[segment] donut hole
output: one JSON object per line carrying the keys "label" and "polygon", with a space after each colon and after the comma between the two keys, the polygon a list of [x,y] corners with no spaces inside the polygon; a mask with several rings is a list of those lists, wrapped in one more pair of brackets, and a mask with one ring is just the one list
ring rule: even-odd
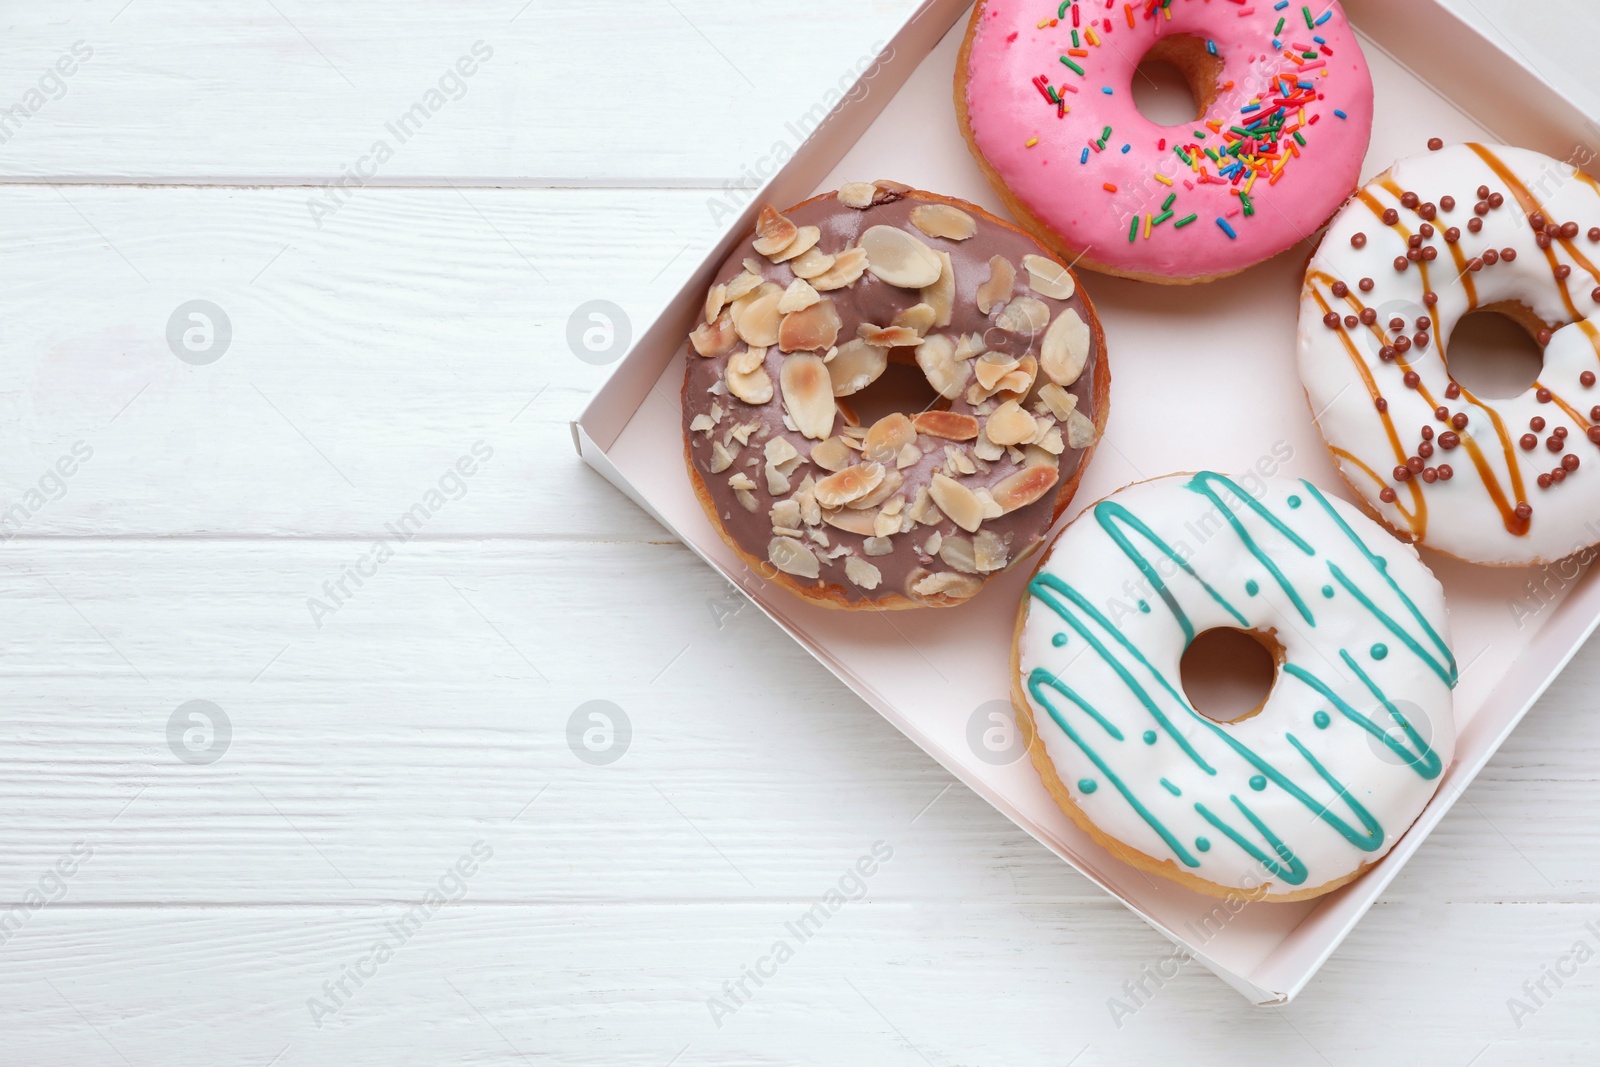
{"label": "donut hole", "polygon": [[1530,310],[1519,304],[1495,304],[1473,311],[1461,318],[1452,330],[1444,349],[1448,372],[1453,380],[1473,395],[1487,399],[1512,399],[1531,389],[1543,370],[1543,353],[1533,334],[1544,326]]}
{"label": "donut hole", "polygon": [[849,396],[837,398],[837,402],[847,419],[858,425],[870,426],[885,416],[898,412],[913,416],[922,411],[947,409],[950,405],[932,386],[924,373],[915,363],[913,357],[900,358],[896,349],[882,374],[865,388]]}
{"label": "donut hole", "polygon": [[1219,57],[1211,55],[1203,39],[1191,35],[1179,34],[1162,38],[1145,55],[1136,70],[1132,85],[1133,102],[1140,114],[1156,125],[1174,127],[1192,124],[1204,116],[1219,95],[1223,62]]}
{"label": "donut hole", "polygon": [[1271,633],[1223,627],[1203,631],[1190,642],[1180,661],[1180,679],[1189,702],[1196,711],[1214,721],[1225,724],[1241,721],[1258,713],[1264,705],[1276,679],[1278,666],[1284,661],[1283,647]]}

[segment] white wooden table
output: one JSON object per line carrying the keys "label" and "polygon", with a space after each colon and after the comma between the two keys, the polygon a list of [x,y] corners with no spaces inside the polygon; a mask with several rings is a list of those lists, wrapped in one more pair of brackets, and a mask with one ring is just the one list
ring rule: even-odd
{"label": "white wooden table", "polygon": [[[1196,966],[1152,982],[1169,945],[948,777],[573,456],[566,422],[606,372],[571,354],[568,319],[587,300],[611,300],[641,325],[717,236],[708,203],[904,17],[910,0],[626,0],[620,3],[273,0],[6,0],[0,110],[0,308],[0,583],[5,709],[0,730],[0,1064],[667,1064],[1594,1063],[1600,967],[1563,954],[1600,952],[1600,652],[1582,653],[1299,1002],[1257,1010]],[[1590,0],[1457,0],[1550,78],[1600,111]],[[745,971],[876,842],[891,850],[869,889],[757,985]],[[609,765],[582,761],[568,721],[592,700],[622,708]]]}

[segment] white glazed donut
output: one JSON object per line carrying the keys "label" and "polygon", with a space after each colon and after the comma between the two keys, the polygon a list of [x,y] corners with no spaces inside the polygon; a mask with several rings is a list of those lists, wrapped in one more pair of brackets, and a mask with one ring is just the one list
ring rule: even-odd
{"label": "white glazed donut", "polygon": [[[1061,808],[1111,852],[1135,866],[1216,896],[1244,892],[1279,901],[1317,896],[1352,880],[1393,846],[1430,800],[1455,749],[1452,690],[1456,677],[1442,588],[1416,553],[1346,503],[1327,497],[1309,482],[1248,480],[1249,490],[1224,475],[1204,473],[1173,475],[1128,487],[1090,507],[1054,543],[1033,578],[1018,621],[1013,698],[1035,765]],[[1277,676],[1260,710],[1229,724],[1195,711],[1180,682],[1180,661],[1194,637],[1219,627],[1253,632],[1276,650]]]}
{"label": "white glazed donut", "polygon": [[[1600,386],[1600,185],[1570,165],[1523,149],[1475,144],[1444,146],[1435,138],[1428,153],[1402,160],[1358,193],[1334,220],[1310,264],[1302,291],[1298,364],[1312,411],[1344,477],[1397,534],[1451,556],[1483,564],[1514,565],[1556,561],[1600,540],[1600,457]],[[1545,345],[1543,370],[1536,382],[1517,398],[1491,400],[1473,395],[1450,375],[1446,342],[1464,314],[1486,308],[1502,311],[1526,326]]]}

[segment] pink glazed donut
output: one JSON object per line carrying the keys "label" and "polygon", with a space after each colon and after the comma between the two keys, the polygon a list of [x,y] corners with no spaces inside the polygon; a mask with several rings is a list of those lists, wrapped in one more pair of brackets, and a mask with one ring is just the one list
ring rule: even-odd
{"label": "pink glazed donut", "polygon": [[[1108,274],[1168,284],[1204,282],[1239,272],[1309,238],[1356,189],[1373,122],[1373,86],[1365,58],[1338,2],[1324,0],[1133,0],[979,0],[957,66],[955,98],[962,129],[979,164],[1014,216],[1042,242],[1070,261]],[[1168,62],[1186,75],[1200,108],[1195,123],[1159,126],[1138,111],[1131,91],[1139,63],[1146,58]]]}

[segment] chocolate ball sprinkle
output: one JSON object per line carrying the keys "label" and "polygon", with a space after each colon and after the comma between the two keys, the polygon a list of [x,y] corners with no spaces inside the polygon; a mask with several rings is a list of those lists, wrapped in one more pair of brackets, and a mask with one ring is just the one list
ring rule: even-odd
{"label": "chocolate ball sprinkle", "polygon": [[1558,264],[1554,271],[1555,277],[1559,280],[1564,280],[1571,275],[1572,269],[1569,264]]}
{"label": "chocolate ball sprinkle", "polygon": [[1452,381],[1446,386],[1445,393],[1446,398],[1453,400],[1459,398],[1461,394],[1461,387],[1454,381]]}
{"label": "chocolate ball sprinkle", "polygon": [[1437,472],[1435,468],[1431,467],[1426,467],[1421,473],[1422,480],[1428,484],[1433,484],[1437,479]]}
{"label": "chocolate ball sprinkle", "polygon": [[1531,517],[1533,510],[1529,504],[1525,502],[1519,502],[1514,509],[1514,514],[1518,519],[1526,521]]}
{"label": "chocolate ball sprinkle", "polygon": [[1374,399],[1375,409],[1381,413],[1386,413],[1389,405],[1385,397],[1378,397]]}
{"label": "chocolate ball sprinkle", "polygon": [[1351,246],[1358,249],[1365,247],[1368,239],[1365,233],[1358,232],[1351,237]]}
{"label": "chocolate ball sprinkle", "polygon": [[1414,209],[1421,203],[1420,198],[1415,192],[1405,191],[1402,195],[1400,201],[1403,206],[1408,209]]}
{"label": "chocolate ball sprinkle", "polygon": [[1546,420],[1541,416],[1536,415],[1529,420],[1529,428],[1536,432],[1542,432],[1546,425]]}
{"label": "chocolate ball sprinkle", "polygon": [[1545,229],[1548,220],[1542,212],[1536,212],[1527,217],[1531,227],[1535,231],[1541,231]]}
{"label": "chocolate ball sprinkle", "polygon": [[1586,388],[1592,387],[1596,381],[1596,374],[1592,371],[1584,371],[1579,375],[1580,384]]}
{"label": "chocolate ball sprinkle", "polygon": [[1339,329],[1341,322],[1340,316],[1336,312],[1330,311],[1324,316],[1324,322],[1327,327],[1331,329]]}
{"label": "chocolate ball sprinkle", "polygon": [[[1437,217],[1438,209],[1435,204],[1430,202],[1422,204],[1417,213],[1425,220],[1431,221]],[[1426,224],[1423,228],[1427,230]]]}
{"label": "chocolate ball sprinkle", "polygon": [[1474,213],[1479,216],[1487,215],[1490,209],[1490,206],[1487,200],[1479,200],[1474,206]]}
{"label": "chocolate ball sprinkle", "polygon": [[1536,481],[1537,485],[1542,489],[1547,489],[1551,487],[1552,483],[1551,475],[1546,473],[1542,473],[1537,476]]}
{"label": "chocolate ball sprinkle", "polygon": [[1445,431],[1439,435],[1438,442],[1440,447],[1447,451],[1452,450],[1459,446],[1460,440],[1459,435],[1452,431]]}
{"label": "chocolate ball sprinkle", "polygon": [[1404,273],[1409,266],[1409,260],[1404,256],[1400,256],[1395,259],[1393,264],[1394,268],[1397,272]]}
{"label": "chocolate ball sprinkle", "polygon": [[1591,442],[1600,445],[1600,424],[1590,426],[1586,432],[1587,436]]}
{"label": "chocolate ball sprinkle", "polygon": [[1420,429],[1420,434],[1424,441],[1430,441],[1433,439],[1435,432],[1432,426],[1424,424]]}
{"label": "chocolate ball sprinkle", "polygon": [[1479,200],[1486,200],[1490,194],[1489,186],[1485,185],[1480,185],[1477,190],[1476,194]]}
{"label": "chocolate ball sprinkle", "polygon": [[1358,325],[1359,321],[1356,315],[1350,314],[1344,317],[1343,323],[1346,328],[1353,329]]}
{"label": "chocolate ball sprinkle", "polygon": [[1493,265],[1499,262],[1499,252],[1492,248],[1485,250],[1481,257],[1487,265]]}
{"label": "chocolate ball sprinkle", "polygon": [[1369,307],[1364,309],[1360,312],[1359,319],[1362,324],[1368,326],[1375,325],[1377,318],[1377,313],[1375,309]]}
{"label": "chocolate ball sprinkle", "polygon": [[1488,204],[1491,209],[1499,209],[1504,203],[1504,196],[1500,193],[1496,192],[1489,195],[1488,200]]}
{"label": "chocolate ball sprinkle", "polygon": [[1553,469],[1550,473],[1550,477],[1553,483],[1560,483],[1564,481],[1567,474],[1566,470],[1560,467]]}
{"label": "chocolate ball sprinkle", "polygon": [[1396,209],[1390,208],[1385,210],[1382,216],[1382,220],[1385,225],[1394,226],[1399,220],[1399,214]]}
{"label": "chocolate ball sprinkle", "polygon": [[1450,212],[1454,210],[1457,202],[1453,196],[1446,195],[1440,198],[1440,208],[1446,212]]}
{"label": "chocolate ball sprinkle", "polygon": [[1536,400],[1540,403],[1547,403],[1551,402],[1552,394],[1550,390],[1546,388],[1540,388],[1535,392]]}
{"label": "chocolate ball sprinkle", "polygon": [[1560,231],[1560,237],[1570,240],[1576,237],[1580,231],[1579,225],[1575,222],[1569,221],[1561,226]]}
{"label": "chocolate ball sprinkle", "polygon": [[1508,247],[1501,250],[1500,255],[1501,260],[1508,263],[1514,262],[1518,254],[1515,248]]}
{"label": "chocolate ball sprinkle", "polygon": [[1407,371],[1403,376],[1403,382],[1409,388],[1417,388],[1421,381],[1420,376],[1416,371]]}
{"label": "chocolate ball sprinkle", "polygon": [[1522,449],[1529,452],[1538,446],[1538,439],[1535,434],[1529,433],[1521,436],[1519,440],[1519,444]]}
{"label": "chocolate ball sprinkle", "polygon": [[1546,346],[1550,344],[1553,338],[1553,331],[1548,328],[1542,328],[1537,332],[1536,337],[1537,342],[1542,346]]}
{"label": "chocolate ball sprinkle", "polygon": [[1342,281],[1335,281],[1331,287],[1332,294],[1337,298],[1342,299],[1347,298],[1349,291],[1348,285]]}
{"label": "chocolate ball sprinkle", "polygon": [[1434,151],[1438,151],[1442,149],[1444,144],[1443,140],[1437,137],[1433,137],[1427,142],[1429,150]]}
{"label": "chocolate ball sprinkle", "polygon": [[1397,499],[1397,495],[1393,489],[1385,486],[1379,493],[1379,499],[1385,503],[1393,503]]}
{"label": "chocolate ball sprinkle", "polygon": [[1423,302],[1426,306],[1431,307],[1435,306],[1438,302],[1439,297],[1437,293],[1431,290],[1425,292],[1423,296]]}
{"label": "chocolate ball sprinkle", "polygon": [[1424,459],[1429,458],[1434,454],[1434,444],[1424,441],[1419,443],[1417,450],[1417,454]]}
{"label": "chocolate ball sprinkle", "polygon": [[1468,230],[1473,233],[1481,232],[1483,226],[1483,222],[1481,218],[1475,217],[1468,220]]}
{"label": "chocolate ball sprinkle", "polygon": [[1600,242],[1600,227],[1591,227],[1587,233],[1588,239],[1592,242]]}
{"label": "chocolate ball sprinkle", "polygon": [[1453,476],[1453,469],[1450,465],[1442,464],[1437,467],[1438,478],[1442,481],[1449,481]]}
{"label": "chocolate ball sprinkle", "polygon": [[[1369,277],[1364,277],[1357,283],[1362,292],[1371,292],[1375,287],[1375,280]],[[1597,302],[1600,302],[1600,296],[1597,296]],[[1597,289],[1597,293],[1600,293],[1600,289]]]}
{"label": "chocolate ball sprinkle", "polygon": [[1555,453],[1562,451],[1564,444],[1562,438],[1553,435],[1546,439],[1545,443],[1548,451]]}
{"label": "chocolate ball sprinkle", "polygon": [[1444,236],[1447,243],[1455,243],[1459,241],[1461,236],[1461,232],[1459,228],[1453,226],[1446,229]]}
{"label": "chocolate ball sprinkle", "polygon": [[1411,471],[1407,465],[1397,465],[1392,472],[1393,480],[1397,482],[1405,482],[1409,480],[1411,475]]}
{"label": "chocolate ball sprinkle", "polygon": [[1458,412],[1450,417],[1450,424],[1457,430],[1464,430],[1467,426],[1469,422],[1468,416],[1462,412]]}

